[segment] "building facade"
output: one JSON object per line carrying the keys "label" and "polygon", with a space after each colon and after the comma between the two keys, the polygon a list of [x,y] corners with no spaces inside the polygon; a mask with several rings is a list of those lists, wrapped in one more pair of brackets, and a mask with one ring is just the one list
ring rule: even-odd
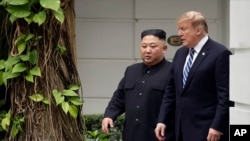
{"label": "building facade", "polygon": [[[247,39],[248,27],[250,20],[245,17],[249,11],[250,0],[171,0],[75,0],[76,18],[77,61],[82,84],[84,102],[83,109],[83,114],[98,114],[103,113],[127,66],[140,61],[139,49],[140,35],[141,31],[148,28],[160,28],[166,31],[168,37],[177,34],[176,18],[181,14],[187,11],[193,10],[202,12],[207,18],[209,29],[209,36],[215,40],[225,45],[231,49],[234,54],[231,56],[230,73],[230,96],[231,100],[235,101],[235,107],[231,109],[231,123],[238,124],[241,122],[250,124],[250,97],[248,87],[250,84],[250,74],[246,73],[250,71],[250,66],[247,61],[250,56],[250,44]],[[168,45],[168,49],[166,54],[166,58],[171,61],[175,52],[180,47]]]}

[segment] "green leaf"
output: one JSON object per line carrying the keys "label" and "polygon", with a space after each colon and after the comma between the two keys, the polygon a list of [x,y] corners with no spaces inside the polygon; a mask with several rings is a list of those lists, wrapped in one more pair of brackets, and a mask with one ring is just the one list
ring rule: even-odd
{"label": "green leaf", "polygon": [[57,98],[62,96],[62,93],[55,89],[52,91],[54,97]]}
{"label": "green leaf", "polygon": [[69,108],[69,112],[72,117],[76,119],[78,114],[78,110],[76,106],[74,105],[70,105]]}
{"label": "green leaf", "polygon": [[2,80],[1,81],[5,84],[3,85],[7,86],[7,80],[10,79],[15,78],[21,75],[19,74],[21,73],[12,73],[11,70],[9,71],[3,72],[2,75]]}
{"label": "green leaf", "polygon": [[65,18],[63,10],[60,8],[56,11],[54,10],[52,10],[52,12],[57,20],[62,24],[64,22]]}
{"label": "green leaf", "polygon": [[91,137],[96,138],[97,138],[99,133],[98,130],[94,130],[96,131],[87,131],[87,132]]}
{"label": "green leaf", "polygon": [[21,124],[19,124],[15,127],[20,131],[23,132],[23,130],[21,126]]}
{"label": "green leaf", "polygon": [[5,114],[6,119],[7,118],[10,118],[11,116],[10,111],[9,109],[8,113]]}
{"label": "green leaf", "polygon": [[12,5],[9,5],[6,9],[9,13],[17,18],[23,18],[28,17],[31,13],[28,6],[26,5],[20,5],[16,6]]}
{"label": "green leaf", "polygon": [[53,90],[52,92],[56,102],[56,106],[57,105],[61,104],[64,100],[65,98],[62,94],[62,93],[56,90]]}
{"label": "green leaf", "polygon": [[7,2],[12,5],[23,5],[28,3],[28,0],[8,0]]}
{"label": "green leaf", "polygon": [[3,79],[7,79],[5,80],[15,78],[19,76],[21,74],[19,73],[12,73],[11,69],[10,71],[7,71],[3,73]]}
{"label": "green leaf", "polygon": [[36,94],[29,96],[30,99],[36,102],[39,102],[43,100],[45,98],[40,94]]}
{"label": "green leaf", "polygon": [[110,141],[107,139],[108,135],[106,134],[100,133],[98,136],[98,137],[100,140],[101,141]]}
{"label": "green leaf", "polygon": [[35,65],[37,62],[38,58],[38,54],[37,49],[36,51],[35,49],[31,51],[29,57],[29,62],[33,65]]}
{"label": "green leaf", "polygon": [[60,7],[60,0],[40,0],[40,5],[45,8],[51,9],[57,11]]}
{"label": "green leaf", "polygon": [[60,103],[64,102],[65,98],[64,96],[60,96],[60,97],[55,98],[56,104],[57,105],[62,104]]}
{"label": "green leaf", "polygon": [[0,6],[4,6],[6,2],[5,0],[0,0]]}
{"label": "green leaf", "polygon": [[36,76],[40,76],[41,78],[41,71],[39,67],[38,66],[34,66],[36,67],[33,67],[30,71],[31,74]]}
{"label": "green leaf", "polygon": [[24,117],[23,117],[19,119],[20,122],[24,122]]}
{"label": "green leaf", "polygon": [[43,11],[39,12],[39,13],[34,15],[33,20],[36,24],[37,22],[39,26],[45,22],[46,18],[46,12]]}
{"label": "green leaf", "polygon": [[10,118],[4,118],[1,123],[2,128],[5,130],[8,128],[6,127],[10,125]]}
{"label": "green leaf", "polygon": [[25,78],[28,82],[32,82],[33,83],[34,82],[34,78],[32,74],[30,72],[29,74],[25,76]]}
{"label": "green leaf", "polygon": [[26,42],[22,41],[24,42],[20,42],[17,44],[18,54],[22,54],[23,50],[24,51],[26,47]]}
{"label": "green leaf", "polygon": [[16,63],[18,64],[15,64],[12,70],[12,73],[18,73],[23,72],[27,69],[25,65],[26,64],[20,63]]}
{"label": "green leaf", "polygon": [[14,21],[18,20],[16,19],[18,18],[13,15],[10,15],[9,19],[12,24],[14,23]]}
{"label": "green leaf", "polygon": [[7,79],[4,74],[5,73],[2,73],[2,77],[1,82],[2,83],[6,86],[4,87],[7,87],[7,82],[8,84]]}
{"label": "green leaf", "polygon": [[26,54],[19,55],[19,56],[22,61],[28,61],[29,59],[29,55],[30,53],[29,52]]}
{"label": "green leaf", "polygon": [[30,24],[33,22],[33,16],[35,15],[31,14],[29,16],[24,18],[27,23]]}
{"label": "green leaf", "polygon": [[63,101],[61,105],[63,110],[66,114],[67,114],[69,110],[69,103],[64,101],[64,103]]}
{"label": "green leaf", "polygon": [[82,105],[83,103],[79,97],[70,97],[69,100],[72,104],[77,105]]}
{"label": "green leaf", "polygon": [[77,96],[79,95],[75,92],[71,90],[63,90],[62,92],[64,96]]}
{"label": "green leaf", "polygon": [[33,38],[34,38],[35,35],[33,34],[28,34],[25,36],[25,40],[26,42]]}
{"label": "green leaf", "polygon": [[[0,72],[0,86],[4,83],[3,76],[3,72],[1,70]],[[1,104],[0,106],[1,108]]]}
{"label": "green leaf", "polygon": [[17,44],[21,42],[24,42],[26,38],[27,35],[25,34],[20,35],[15,41],[15,44]]}
{"label": "green leaf", "polygon": [[18,53],[21,54],[26,48],[27,42],[33,38],[34,38],[35,35],[33,34],[23,34],[17,38],[15,42],[15,44],[16,44],[18,49]]}
{"label": "green leaf", "polygon": [[19,130],[15,127],[13,127],[12,130],[11,135],[13,138],[18,134]]}
{"label": "green leaf", "polygon": [[79,89],[81,87],[78,85],[70,85],[69,84],[68,89],[74,91]]}
{"label": "green leaf", "polygon": [[58,44],[56,47],[56,51],[57,50],[61,53],[59,54],[64,54],[66,52],[66,48]]}
{"label": "green leaf", "polygon": [[5,67],[5,61],[4,60],[0,60],[0,70],[4,69]]}
{"label": "green leaf", "polygon": [[7,60],[6,60],[4,65],[9,69],[14,65],[20,61],[20,58],[15,56],[9,56]]}
{"label": "green leaf", "polygon": [[4,118],[2,119],[1,124],[2,128],[7,131],[7,126],[11,125],[10,124],[10,111],[7,113],[6,113]]}
{"label": "green leaf", "polygon": [[48,98],[45,98],[41,101],[44,103],[50,105],[50,102]]}

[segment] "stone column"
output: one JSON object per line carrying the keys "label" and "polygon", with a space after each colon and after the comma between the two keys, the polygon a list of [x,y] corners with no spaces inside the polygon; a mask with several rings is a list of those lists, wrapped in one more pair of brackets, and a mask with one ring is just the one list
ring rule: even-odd
{"label": "stone column", "polygon": [[229,45],[231,49],[234,53],[230,57],[230,99],[235,102],[235,107],[230,109],[230,124],[250,124],[250,27],[250,15],[249,17],[250,11],[250,0],[230,0],[230,25],[229,34],[230,36]]}

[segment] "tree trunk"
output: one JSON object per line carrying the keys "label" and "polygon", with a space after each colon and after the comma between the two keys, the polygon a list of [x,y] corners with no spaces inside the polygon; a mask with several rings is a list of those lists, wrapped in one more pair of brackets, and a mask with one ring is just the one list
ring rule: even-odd
{"label": "tree trunk", "polygon": [[[9,15],[1,13],[2,17],[1,22],[3,20],[0,41],[3,43],[0,43],[0,59],[7,59],[6,54],[16,56],[16,51],[15,40],[22,34],[28,34],[32,33],[36,36],[42,36],[42,39],[32,48],[36,48],[38,55],[38,60],[37,64],[41,70],[41,77],[34,77],[34,83],[27,82],[24,77],[19,77],[9,80],[8,84],[5,88],[1,88],[1,96],[4,92],[9,98],[9,103],[6,104],[10,106],[12,120],[11,121],[10,126],[15,124],[13,121],[15,117],[24,117],[24,123],[22,127],[23,131],[18,133],[15,137],[11,136],[14,131],[10,127],[5,135],[5,140],[22,141],[78,141],[83,140],[83,133],[84,127],[81,112],[81,105],[77,106],[78,112],[77,118],[73,118],[69,113],[65,113],[60,106],[57,106],[52,91],[55,89],[62,91],[72,84],[81,84],[76,65],[76,56],[75,52],[76,48],[75,37],[75,23],[74,0],[61,0],[61,8],[63,9],[65,17],[63,24],[57,21],[50,11],[47,14],[47,18],[44,24],[40,25],[33,23],[29,24],[25,21],[21,19],[14,22],[13,24],[9,22]],[[51,103],[50,105],[39,102],[35,102],[28,97],[38,93],[49,99]],[[61,54],[55,47],[59,44],[66,48],[66,54]],[[78,91],[77,92],[79,96],[82,93]]]}

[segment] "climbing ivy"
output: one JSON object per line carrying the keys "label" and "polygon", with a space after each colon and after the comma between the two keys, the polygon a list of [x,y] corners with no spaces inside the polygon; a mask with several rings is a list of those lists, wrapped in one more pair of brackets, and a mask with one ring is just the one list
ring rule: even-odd
{"label": "climbing ivy", "polygon": [[[6,23],[10,22],[16,30],[11,38],[15,39],[7,45],[11,45],[7,58],[0,58],[0,86],[4,86],[9,90],[10,84],[17,80],[25,80],[25,86],[31,85],[35,91],[33,94],[27,95],[28,99],[35,103],[41,103],[47,106],[54,104],[62,110],[66,115],[68,114],[75,119],[78,118],[79,108],[83,103],[77,92],[80,88],[80,84],[71,84],[65,89],[58,89],[56,86],[51,92],[47,92],[53,94],[53,97],[49,97],[45,94],[47,90],[37,90],[37,82],[38,78],[47,77],[47,74],[43,74],[41,66],[45,66],[39,63],[39,59],[41,49],[39,48],[48,38],[44,36],[45,34],[38,34],[39,32],[32,32],[35,31],[34,26],[44,30],[49,20],[56,22],[52,19],[54,18],[60,23],[55,25],[62,25],[65,21],[64,10],[62,9],[60,0],[0,0],[0,5],[8,14],[8,21],[4,21]],[[11,108],[8,112],[4,111],[0,111],[0,117],[1,125],[0,130],[10,131],[12,138],[16,137],[19,133],[23,132],[25,122],[24,111],[16,111]],[[69,50],[64,46],[67,42],[61,42],[61,35],[59,35],[58,40],[53,50],[57,51],[62,56],[59,58],[64,58],[63,55],[66,55]],[[34,28],[22,30],[23,23],[27,27],[29,26]],[[72,138],[74,138],[73,134]]]}

